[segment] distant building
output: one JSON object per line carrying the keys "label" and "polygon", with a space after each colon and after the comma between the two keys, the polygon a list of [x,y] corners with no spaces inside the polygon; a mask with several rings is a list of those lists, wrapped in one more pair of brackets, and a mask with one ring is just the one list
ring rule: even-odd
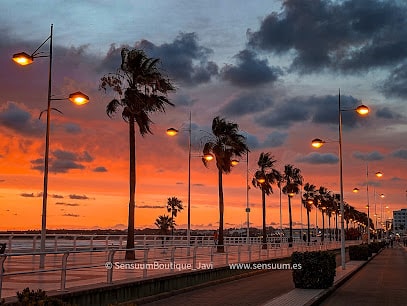
{"label": "distant building", "polygon": [[407,209],[402,209],[398,211],[393,211],[393,229],[395,232],[396,233],[406,233],[407,231]]}

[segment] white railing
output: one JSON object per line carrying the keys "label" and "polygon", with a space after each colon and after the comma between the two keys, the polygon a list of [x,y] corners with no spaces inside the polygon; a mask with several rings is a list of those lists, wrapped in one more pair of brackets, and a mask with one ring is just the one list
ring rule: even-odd
{"label": "white railing", "polygon": [[[46,238],[46,251],[55,252],[68,250],[72,251],[85,250],[107,250],[112,248],[116,248],[120,249],[125,248],[127,235],[107,235],[55,234],[48,234]],[[7,252],[12,253],[35,252],[40,251],[40,234],[0,234],[0,242],[7,242]],[[139,235],[135,235],[135,247],[145,247],[165,245],[174,245],[187,246],[187,236]],[[224,237],[224,245],[243,244],[254,244],[261,243],[261,237]],[[213,245],[214,241],[212,236],[190,236],[190,246],[203,245]],[[268,243],[288,243],[288,237],[268,237]],[[294,238],[294,243],[298,243],[303,240]]]}
{"label": "white railing", "polygon": [[[45,269],[38,269],[40,252],[7,253],[0,256],[0,297],[15,296],[16,291],[20,291],[30,283],[30,289],[55,290],[64,291],[69,288],[98,283],[111,284],[116,281],[123,280],[133,280],[158,277],[169,274],[216,268],[226,266],[232,263],[247,263],[275,258],[289,257],[293,251],[309,251],[333,249],[341,247],[338,241],[325,242],[325,244],[315,243],[308,244],[301,241],[293,244],[293,247],[288,247],[288,242],[269,242],[267,249],[263,249],[261,243],[255,244],[227,244],[223,253],[218,253],[214,244],[205,244],[203,239],[202,243],[191,246],[172,243],[167,244],[168,240],[164,240],[164,246],[161,242],[154,245],[139,247],[134,248],[136,259],[131,261],[124,260],[125,248],[114,248],[87,250],[46,251]],[[43,282],[44,279],[53,279],[52,282]],[[2,290],[6,283],[6,289]]]}

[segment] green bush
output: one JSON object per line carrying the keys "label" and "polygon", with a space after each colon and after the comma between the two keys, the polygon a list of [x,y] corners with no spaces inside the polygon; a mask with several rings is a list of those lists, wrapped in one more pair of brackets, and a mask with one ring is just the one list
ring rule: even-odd
{"label": "green bush", "polygon": [[[349,254],[350,260],[354,260],[358,261],[363,260],[368,260],[369,254],[369,249],[367,244],[364,244],[360,245],[354,245],[349,247]],[[371,257],[371,252],[370,255]]]}
{"label": "green bush", "polygon": [[385,242],[383,241],[381,242],[373,242],[369,244],[369,248],[372,253],[378,253],[381,249],[385,247]]}
{"label": "green bush", "polygon": [[334,277],[336,273],[336,267],[335,254],[329,251],[319,251],[315,252],[294,252],[291,257],[291,267],[295,264],[298,266],[300,265],[301,269],[293,269],[293,280],[296,288],[313,289],[323,289],[331,287],[333,285]]}
{"label": "green bush", "polygon": [[47,296],[45,291],[38,289],[37,291],[31,290],[27,287],[21,292],[17,292],[18,304],[18,305],[25,306],[67,306],[69,305],[65,303],[58,299],[49,297]]}

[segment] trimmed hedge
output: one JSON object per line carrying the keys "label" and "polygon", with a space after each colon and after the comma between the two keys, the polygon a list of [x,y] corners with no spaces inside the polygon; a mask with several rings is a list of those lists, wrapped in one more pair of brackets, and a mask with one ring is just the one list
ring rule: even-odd
{"label": "trimmed hedge", "polygon": [[368,259],[368,257],[371,256],[371,252],[369,252],[369,249],[367,244],[363,244],[361,245],[357,245],[349,246],[349,254],[350,260],[361,261],[369,260]]}
{"label": "trimmed hedge", "polygon": [[318,251],[314,252],[294,252],[291,257],[291,266],[297,265],[297,267],[301,267],[301,269],[293,269],[293,280],[296,288],[311,289],[325,289],[330,287],[333,285],[334,277],[336,273],[336,268],[335,253],[328,251]]}
{"label": "trimmed hedge", "polygon": [[379,242],[373,242],[369,244],[369,248],[372,253],[378,253],[381,249],[385,247],[385,242],[383,241]]}

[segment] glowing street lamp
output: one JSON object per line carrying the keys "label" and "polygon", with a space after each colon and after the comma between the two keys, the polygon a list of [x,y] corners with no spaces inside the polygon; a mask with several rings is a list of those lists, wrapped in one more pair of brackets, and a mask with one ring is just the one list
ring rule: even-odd
{"label": "glowing street lamp", "polygon": [[[339,141],[338,139],[339,145],[339,161],[340,183],[340,198],[341,230],[341,261],[342,269],[344,270],[346,269],[345,256],[345,244],[344,221],[344,210],[343,189],[343,166],[342,143],[342,111],[355,111],[361,115],[365,115],[369,113],[369,109],[367,106],[363,105],[358,106],[356,109],[341,109],[341,97],[339,89],[338,98],[338,111]],[[312,142],[312,147],[319,148],[327,142],[316,137]]]}
{"label": "glowing street lamp", "polygon": [[[42,216],[41,234],[40,253],[40,269],[44,268],[45,258],[46,226],[46,218],[48,187],[49,150],[50,126],[51,101],[56,100],[64,100],[68,98],[60,99],[52,98],[52,63],[53,55],[52,57],[53,45],[53,24],[51,24],[50,34],[46,40],[30,55],[24,52],[14,54],[12,58],[17,64],[24,66],[31,64],[35,58],[45,57],[49,57],[48,82],[47,107],[46,132],[44,163],[44,180],[42,197],[43,195]],[[81,92],[76,92],[69,95],[68,99],[79,106],[89,102],[89,97]],[[49,41],[49,55],[44,55],[39,51],[44,44]]]}

